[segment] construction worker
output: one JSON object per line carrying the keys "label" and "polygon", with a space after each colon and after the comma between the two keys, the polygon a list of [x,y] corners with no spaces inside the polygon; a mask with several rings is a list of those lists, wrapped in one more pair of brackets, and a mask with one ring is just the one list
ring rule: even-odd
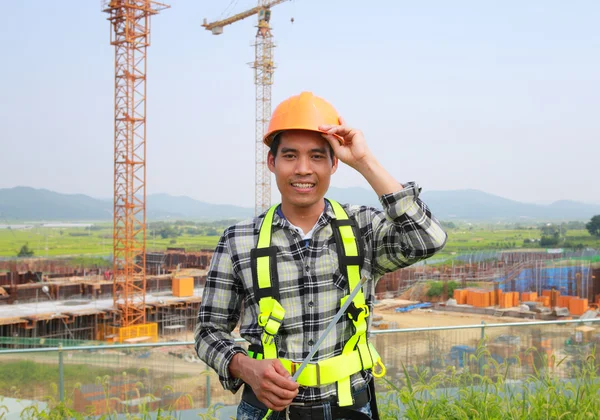
{"label": "construction worker", "polygon": [[[374,347],[368,340],[368,316],[372,309],[376,283],[383,275],[432,256],[444,246],[447,236],[428,208],[419,198],[420,189],[412,181],[401,185],[381,165],[369,149],[361,132],[346,125],[332,105],[308,91],[284,101],[274,110],[264,142],[270,149],[267,162],[281,194],[281,203],[253,219],[238,223],[226,229],[217,246],[210,265],[195,333],[196,350],[199,357],[216,371],[224,388],[236,393],[244,383],[242,399],[238,407],[238,419],[259,419],[272,409],[271,419],[312,419],[378,418],[372,377],[381,372],[383,365]],[[340,161],[355,169],[367,180],[379,198],[383,211],[372,207],[341,204],[324,197]],[[328,336],[321,340],[321,334],[363,276],[367,280],[346,313]],[[320,346],[312,361],[293,382],[292,374],[320,340]],[[240,335],[251,344],[248,348],[234,341],[232,333],[239,320]]]}

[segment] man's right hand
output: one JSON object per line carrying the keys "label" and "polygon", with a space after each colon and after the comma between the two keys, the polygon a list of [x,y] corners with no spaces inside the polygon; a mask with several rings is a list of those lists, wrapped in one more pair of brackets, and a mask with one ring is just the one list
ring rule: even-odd
{"label": "man's right hand", "polygon": [[276,359],[258,360],[251,358],[238,352],[233,358],[229,366],[229,370],[234,377],[241,379],[252,388],[258,399],[268,408],[274,411],[282,411],[289,406],[298,393],[298,383],[294,382],[288,371],[283,366],[280,361]]}

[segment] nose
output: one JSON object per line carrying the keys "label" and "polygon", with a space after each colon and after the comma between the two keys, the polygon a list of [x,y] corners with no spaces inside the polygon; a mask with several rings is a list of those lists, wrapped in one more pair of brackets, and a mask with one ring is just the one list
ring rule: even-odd
{"label": "nose", "polygon": [[309,156],[299,156],[296,162],[296,166],[295,171],[296,174],[301,175],[311,174],[312,172],[312,168]]}

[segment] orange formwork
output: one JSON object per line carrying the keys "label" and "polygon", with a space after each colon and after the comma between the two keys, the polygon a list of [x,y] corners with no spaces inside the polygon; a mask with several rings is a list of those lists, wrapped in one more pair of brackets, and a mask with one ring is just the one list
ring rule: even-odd
{"label": "orange formwork", "polygon": [[577,298],[575,297],[570,299],[569,304],[569,310],[572,315],[583,315],[588,309],[588,299]]}
{"label": "orange formwork", "polygon": [[544,295],[537,298],[537,302],[541,303],[546,307],[550,307],[550,296],[546,296]]}
{"label": "orange formwork", "polygon": [[568,296],[559,296],[558,299],[557,306],[560,307],[569,309],[570,307],[570,300],[576,298],[576,297],[566,295]]}
{"label": "orange formwork", "polygon": [[518,292],[505,292],[500,295],[500,303],[499,301],[500,308],[511,308],[519,305],[519,296]]}
{"label": "orange formwork", "polygon": [[457,302],[457,304],[467,304],[467,302],[468,290],[464,289],[455,289],[454,292],[454,298]]}
{"label": "orange formwork", "polygon": [[524,302],[537,302],[538,296],[537,297],[537,292],[523,292],[521,295],[521,301]]}
{"label": "orange formwork", "polygon": [[194,288],[194,281],[193,277],[182,277],[180,278],[174,278],[172,281],[172,290],[173,296],[180,297],[189,297],[193,296]]}
{"label": "orange formwork", "polygon": [[158,323],[147,323],[145,324],[141,324],[123,327],[107,326],[106,331],[105,339],[111,342],[126,343],[147,342],[158,342]]}

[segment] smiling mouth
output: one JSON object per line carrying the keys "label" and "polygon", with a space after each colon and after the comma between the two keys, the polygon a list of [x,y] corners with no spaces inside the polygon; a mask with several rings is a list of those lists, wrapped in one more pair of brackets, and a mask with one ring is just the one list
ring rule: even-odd
{"label": "smiling mouth", "polygon": [[291,184],[294,188],[305,189],[309,189],[315,187],[315,184],[313,183],[301,183],[297,182],[295,183],[291,183]]}

